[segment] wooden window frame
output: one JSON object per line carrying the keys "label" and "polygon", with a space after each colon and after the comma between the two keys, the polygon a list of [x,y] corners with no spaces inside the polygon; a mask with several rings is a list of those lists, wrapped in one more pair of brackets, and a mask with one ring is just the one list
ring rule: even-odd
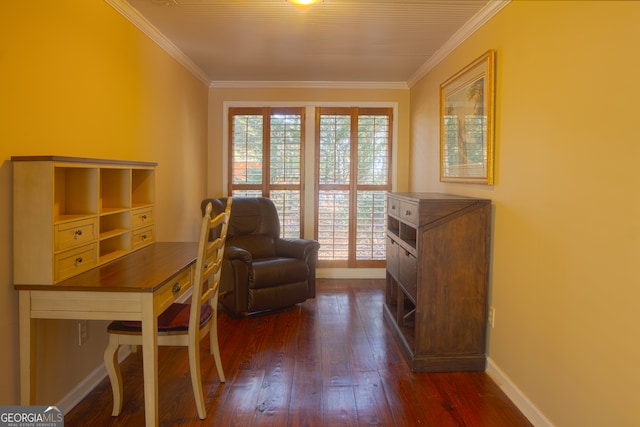
{"label": "wooden window frame", "polygon": [[[234,190],[251,190],[260,191],[263,197],[270,197],[272,191],[296,190],[300,192],[300,237],[304,236],[304,221],[305,211],[304,207],[305,193],[305,137],[306,133],[305,124],[305,107],[230,107],[228,111],[228,146],[229,150],[228,161],[227,191],[230,196]],[[271,116],[275,114],[281,114],[300,115],[300,182],[296,184],[270,184],[271,154]],[[233,180],[234,152],[234,117],[239,115],[262,115],[263,120],[262,139],[263,146],[262,155],[262,184],[234,184]]]}
{"label": "wooden window frame", "polygon": [[[318,260],[318,266],[325,268],[384,268],[387,260],[358,260],[356,251],[357,245],[356,233],[357,221],[356,209],[358,191],[375,190],[392,191],[392,174],[393,108],[387,107],[315,107],[315,147],[314,188],[314,238],[318,240],[319,226],[319,195],[321,190],[345,190],[349,192],[349,234],[348,238],[349,252],[347,260]],[[351,116],[350,129],[350,171],[349,184],[320,184],[320,119],[322,114],[329,115],[347,115]],[[387,175],[387,184],[383,186],[379,185],[358,185],[358,119],[359,115],[384,115],[388,116],[387,155],[388,162]]]}

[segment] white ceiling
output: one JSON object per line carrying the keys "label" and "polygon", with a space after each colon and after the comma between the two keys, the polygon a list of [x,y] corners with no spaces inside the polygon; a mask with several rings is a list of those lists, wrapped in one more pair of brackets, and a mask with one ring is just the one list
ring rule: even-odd
{"label": "white ceiling", "polygon": [[358,85],[409,86],[452,49],[502,8],[508,1],[474,0],[326,0],[303,11],[284,0],[105,0],[145,32],[210,86],[267,82],[284,84],[320,82]]}

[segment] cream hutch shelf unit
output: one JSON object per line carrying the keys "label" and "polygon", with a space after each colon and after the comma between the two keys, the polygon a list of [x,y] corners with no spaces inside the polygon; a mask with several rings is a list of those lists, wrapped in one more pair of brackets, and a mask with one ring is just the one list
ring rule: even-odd
{"label": "cream hutch shelf unit", "polygon": [[461,371],[484,371],[486,362],[487,293],[490,251],[491,208],[490,200],[435,193],[389,193],[387,203],[387,255],[386,296],[384,314],[412,370],[422,372]]}
{"label": "cream hutch shelf unit", "polygon": [[16,156],[11,158],[13,165],[13,208],[14,284],[53,284],[113,260],[155,241],[154,213],[155,193],[155,163],[105,160],[54,156]]}

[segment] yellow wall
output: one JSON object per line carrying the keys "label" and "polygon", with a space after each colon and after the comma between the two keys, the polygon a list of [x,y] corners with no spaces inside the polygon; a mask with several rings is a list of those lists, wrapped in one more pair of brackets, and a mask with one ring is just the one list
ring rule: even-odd
{"label": "yellow wall", "polygon": [[[491,292],[491,303],[496,309],[495,328],[490,331],[489,357],[552,423],[558,426],[640,426],[640,413],[637,408],[640,385],[640,331],[639,327],[640,273],[636,263],[640,254],[639,141],[640,55],[640,2],[601,1],[513,1],[411,89],[412,157],[410,188],[492,198],[495,211]],[[439,84],[489,48],[497,49],[496,184],[492,187],[438,183],[438,116]]]}
{"label": "yellow wall", "polygon": [[[209,160],[212,171],[223,168],[223,146],[229,141],[223,141],[224,103],[236,103],[241,102],[253,105],[276,105],[284,103],[297,103],[304,106],[316,103],[359,103],[395,103],[398,107],[398,117],[396,117],[398,128],[397,165],[406,165],[409,161],[409,89],[345,89],[321,88],[211,88],[209,102],[210,122],[209,145]],[[398,189],[407,190],[409,176],[407,167],[399,167],[396,171],[397,179],[396,183]],[[227,194],[220,180],[209,179],[209,192],[214,195]]]}
{"label": "yellow wall", "polygon": [[[19,404],[17,296],[12,284],[12,225],[11,155],[59,155],[158,162],[156,185],[157,191],[157,235],[160,240],[196,240],[199,217],[199,203],[206,193],[207,87],[181,66],[106,3],[98,0],[67,0],[60,2],[42,0],[31,2],[4,2],[0,16],[0,210],[0,336],[5,344],[5,350],[0,352],[0,364],[3,368],[0,384],[0,405]],[[90,341],[78,348],[75,322],[45,320],[41,325],[38,396],[39,404],[55,404],[100,364],[106,343],[105,322],[90,322]]]}

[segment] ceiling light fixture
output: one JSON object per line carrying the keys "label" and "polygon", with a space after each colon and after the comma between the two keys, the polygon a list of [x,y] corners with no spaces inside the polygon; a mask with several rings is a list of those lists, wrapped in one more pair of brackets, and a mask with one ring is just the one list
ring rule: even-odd
{"label": "ceiling light fixture", "polygon": [[302,10],[305,10],[314,4],[323,2],[323,0],[286,0],[291,3],[295,6]]}

